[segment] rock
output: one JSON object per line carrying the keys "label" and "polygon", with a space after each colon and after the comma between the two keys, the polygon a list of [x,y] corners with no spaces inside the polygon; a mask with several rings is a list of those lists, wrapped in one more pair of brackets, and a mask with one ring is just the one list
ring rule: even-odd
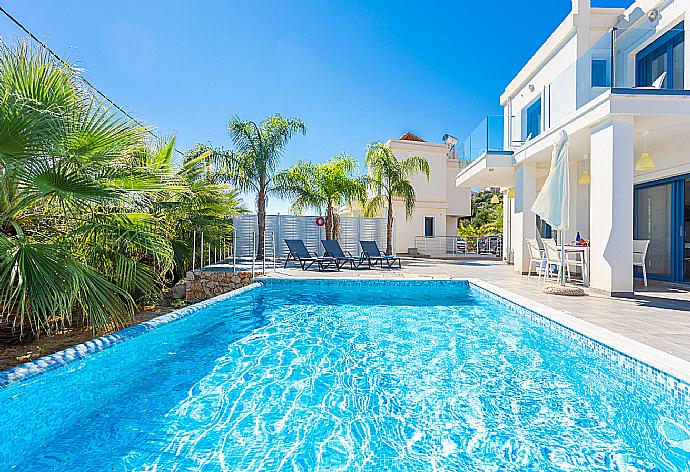
{"label": "rock", "polygon": [[175,299],[180,299],[185,297],[187,282],[185,282],[181,281],[174,285],[170,291],[171,297]]}
{"label": "rock", "polygon": [[543,292],[547,294],[555,295],[570,296],[585,296],[585,292],[582,288],[578,287],[570,286],[552,285],[544,286]]}

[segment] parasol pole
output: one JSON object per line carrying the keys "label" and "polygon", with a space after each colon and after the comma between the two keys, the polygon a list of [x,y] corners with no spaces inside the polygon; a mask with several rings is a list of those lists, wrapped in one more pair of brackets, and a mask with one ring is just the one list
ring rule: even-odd
{"label": "parasol pole", "polygon": [[[562,199],[561,206],[561,218],[560,222],[561,232],[561,256],[560,279],[560,285],[565,287],[565,247],[564,234],[565,202],[565,186],[567,182],[563,178],[561,188]],[[565,165],[568,166],[567,147],[568,146],[566,143],[566,149],[563,151],[567,154],[563,157],[566,159]]]}

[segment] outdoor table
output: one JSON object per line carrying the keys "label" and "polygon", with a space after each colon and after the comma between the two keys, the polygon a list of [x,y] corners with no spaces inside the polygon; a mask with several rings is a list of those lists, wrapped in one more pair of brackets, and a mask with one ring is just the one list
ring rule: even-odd
{"label": "outdoor table", "polygon": [[[589,286],[589,260],[590,250],[589,246],[573,245],[565,245],[564,250],[566,254],[566,257],[571,254],[579,255],[582,266],[583,286]],[[561,248],[559,245],[559,252]]]}

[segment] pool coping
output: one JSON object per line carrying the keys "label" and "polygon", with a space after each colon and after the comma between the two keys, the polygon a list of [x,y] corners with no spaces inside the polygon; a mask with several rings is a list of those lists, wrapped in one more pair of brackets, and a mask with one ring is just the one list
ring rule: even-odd
{"label": "pool coping", "polygon": [[363,283],[368,281],[397,282],[464,281],[517,306],[530,311],[548,320],[632,359],[653,368],[690,386],[690,362],[599,326],[517,294],[501,287],[477,278],[429,277],[411,277],[396,279],[385,278],[329,277],[280,277],[262,276],[255,279],[254,283],[231,292],[197,303],[115,332],[68,348],[24,364],[0,372],[0,389],[20,383],[41,374],[63,367],[162,326],[190,315],[209,306],[235,297],[262,286],[262,281],[271,280],[294,281],[351,281]]}
{"label": "pool coping", "polygon": [[97,353],[170,323],[186,317],[211,305],[236,297],[261,286],[260,283],[255,282],[244,287],[218,296],[171,312],[97,338],[70,347],[26,363],[0,372],[0,389],[21,383],[32,378],[89,357]]}
{"label": "pool coping", "polygon": [[512,303],[530,311],[613,350],[638,362],[645,364],[690,386],[690,363],[676,356],[607,329],[590,322],[522,296],[493,284],[477,278],[464,278],[470,283]]}

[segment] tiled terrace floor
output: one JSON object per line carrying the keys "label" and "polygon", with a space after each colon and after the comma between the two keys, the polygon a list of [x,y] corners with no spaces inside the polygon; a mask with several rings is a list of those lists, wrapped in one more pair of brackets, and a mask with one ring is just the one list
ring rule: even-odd
{"label": "tiled terrace floor", "polygon": [[651,282],[648,289],[636,281],[635,296],[630,298],[612,298],[589,294],[585,297],[575,298],[544,294],[535,276],[529,279],[514,272],[512,267],[499,262],[489,261],[439,261],[419,259],[403,259],[403,270],[348,270],[320,273],[314,270],[304,272],[298,268],[279,269],[276,275],[283,277],[306,277],[407,278],[432,277],[445,278],[478,278],[533,300],[673,355],[690,362],[690,289]]}

